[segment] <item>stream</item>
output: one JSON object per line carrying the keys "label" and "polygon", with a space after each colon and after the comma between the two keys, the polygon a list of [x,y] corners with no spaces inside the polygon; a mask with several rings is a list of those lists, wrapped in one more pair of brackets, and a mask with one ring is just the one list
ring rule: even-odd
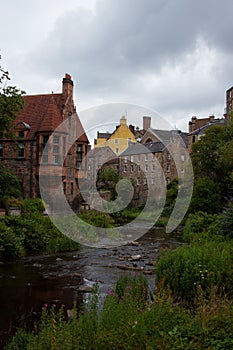
{"label": "stream", "polygon": [[101,248],[93,248],[85,246],[81,246],[80,250],[73,252],[24,258],[20,260],[0,265],[0,303],[1,307],[0,320],[0,349],[2,349],[5,343],[12,335],[18,327],[33,325],[40,315],[44,304],[50,305],[55,304],[57,308],[64,304],[66,309],[72,308],[74,301],[80,306],[83,298],[91,289],[94,283],[98,283],[99,289],[100,297],[104,297],[108,289],[113,288],[120,276],[133,272],[142,271],[147,276],[150,290],[154,290],[155,284],[154,266],[156,258],[160,249],[179,246],[182,242],[179,236],[171,235],[167,235],[163,230],[154,228],[148,231],[145,235],[136,241],[128,243],[127,245],[107,249]]}

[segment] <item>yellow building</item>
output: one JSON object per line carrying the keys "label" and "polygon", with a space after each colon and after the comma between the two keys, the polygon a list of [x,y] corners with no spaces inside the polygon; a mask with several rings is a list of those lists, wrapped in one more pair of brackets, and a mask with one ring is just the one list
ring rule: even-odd
{"label": "yellow building", "polygon": [[117,155],[119,155],[125,150],[128,148],[129,142],[137,142],[137,141],[134,134],[130,129],[127,124],[127,119],[123,116],[120,120],[120,125],[117,126],[115,130],[112,134],[108,133],[102,133],[98,132],[97,135],[97,139],[95,139],[95,142],[94,147],[105,147],[107,146],[111,148],[113,152]]}

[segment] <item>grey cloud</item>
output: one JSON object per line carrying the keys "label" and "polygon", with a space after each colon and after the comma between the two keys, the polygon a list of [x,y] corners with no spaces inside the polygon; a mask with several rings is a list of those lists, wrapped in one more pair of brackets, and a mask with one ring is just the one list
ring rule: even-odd
{"label": "grey cloud", "polygon": [[[153,108],[160,108],[165,110],[188,107],[192,109],[196,107],[204,109],[207,104],[217,105],[222,97],[218,97],[220,87],[224,92],[226,82],[230,75],[230,64],[233,47],[232,42],[233,23],[231,19],[233,11],[233,2],[229,0],[222,2],[218,0],[143,0],[98,0],[95,12],[82,8],[67,12],[57,20],[53,29],[49,34],[46,42],[41,43],[30,58],[35,68],[42,74],[47,74],[59,76],[68,70],[77,80],[77,84],[83,92],[82,98],[93,96],[110,99],[127,98],[148,104]],[[196,43],[199,38],[203,38],[207,45],[223,53],[226,52],[224,67],[217,67],[215,80],[210,82],[211,86],[205,81],[202,87],[202,72],[199,72],[200,78],[200,87],[195,86],[195,91],[190,90],[185,91],[185,86],[181,87],[178,80],[176,89],[172,91],[168,84],[162,85],[169,91],[149,91],[146,96],[140,83],[139,76],[154,74],[161,78],[163,74],[163,68],[165,64],[175,67],[185,61],[185,56],[195,51]]]}

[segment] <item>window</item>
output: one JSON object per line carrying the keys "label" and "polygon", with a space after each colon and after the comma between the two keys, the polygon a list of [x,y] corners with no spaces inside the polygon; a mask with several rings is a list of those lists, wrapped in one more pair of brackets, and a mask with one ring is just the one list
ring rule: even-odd
{"label": "window", "polygon": [[0,143],[0,158],[3,158],[3,145],[4,144]]}
{"label": "window", "polygon": [[59,139],[61,138],[57,135],[54,135],[53,138],[53,144],[59,144]]}
{"label": "window", "polygon": [[114,139],[114,144],[118,144],[118,139]]}
{"label": "window", "polygon": [[124,163],[127,163],[127,156],[125,156],[124,159]]}
{"label": "window", "polygon": [[53,164],[58,165],[59,163],[59,136],[55,136],[57,135],[53,136]]}
{"label": "window", "polygon": [[83,152],[82,153],[83,149],[82,145],[79,144],[77,147],[77,168],[80,169],[82,168]]}
{"label": "window", "polygon": [[170,172],[170,163],[167,163],[167,169],[166,167],[167,172]]}
{"label": "window", "polygon": [[119,151],[119,149],[117,147],[115,150],[115,153],[118,153]]}
{"label": "window", "polygon": [[59,154],[59,146],[55,145],[53,147],[53,152],[54,156],[55,154]]}
{"label": "window", "polygon": [[125,174],[127,171],[127,165],[124,165],[123,170]]}
{"label": "window", "polygon": [[18,147],[18,158],[24,158],[24,143],[20,142],[18,145],[19,149]]}
{"label": "window", "polygon": [[130,161],[133,162],[134,162],[134,156],[132,154],[130,157]]}
{"label": "window", "polygon": [[71,195],[73,195],[74,187],[74,185],[72,181],[71,183],[71,187],[70,191]]}
{"label": "window", "polygon": [[155,162],[155,159],[156,157],[154,153],[152,155],[152,162]]}
{"label": "window", "polygon": [[185,157],[183,153],[181,156],[181,162],[184,162],[185,161]]}
{"label": "window", "polygon": [[42,142],[42,162],[43,164],[47,164],[48,162],[48,144],[47,144],[49,139],[49,135],[43,135]]}
{"label": "window", "polygon": [[168,176],[166,179],[166,183],[169,184],[170,182],[170,178]]}
{"label": "window", "polygon": [[140,183],[140,178],[137,178],[137,185],[140,185],[141,181]]}
{"label": "window", "polygon": [[141,170],[141,168],[139,164],[137,167],[138,172],[142,171]]}
{"label": "window", "polygon": [[147,183],[147,178],[145,176],[143,180],[144,185],[148,184]]}
{"label": "window", "polygon": [[58,165],[59,163],[59,155],[53,155],[53,164]]}
{"label": "window", "polygon": [[19,131],[18,136],[19,139],[23,139],[24,137],[24,131]]}
{"label": "window", "polygon": [[131,163],[130,168],[130,173],[134,173],[133,172],[134,167]]}
{"label": "window", "polygon": [[156,170],[156,165],[154,164],[152,164],[152,172],[155,172]]}
{"label": "window", "polygon": [[171,158],[171,157],[170,153],[167,153],[167,160],[170,160]]}
{"label": "window", "polygon": [[48,154],[43,154],[42,157],[42,163],[44,164],[48,164]]}
{"label": "window", "polygon": [[151,184],[154,185],[155,183],[155,179],[153,178],[151,178]]}

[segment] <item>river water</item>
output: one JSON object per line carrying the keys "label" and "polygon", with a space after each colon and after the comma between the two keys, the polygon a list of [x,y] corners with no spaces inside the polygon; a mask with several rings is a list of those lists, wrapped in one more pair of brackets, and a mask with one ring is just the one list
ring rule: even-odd
{"label": "river water", "polygon": [[0,349],[2,349],[4,343],[14,333],[16,328],[19,327],[32,325],[39,317],[44,304],[50,305],[54,304],[58,307],[64,304],[66,308],[71,308],[75,300],[79,306],[86,294],[90,290],[94,283],[98,283],[100,296],[104,296],[109,288],[113,288],[120,276],[127,274],[133,271],[140,271],[144,272],[148,279],[150,289],[153,290],[155,286],[154,264],[159,250],[169,247],[176,247],[182,243],[179,236],[171,235],[167,235],[163,230],[154,228],[149,230],[146,234],[135,242],[131,242],[126,245],[110,249],[98,248],[93,248],[82,246],[79,251],[68,253],[62,253],[46,256],[28,257],[21,260],[0,265],[0,303],[1,307],[0,320]]}

